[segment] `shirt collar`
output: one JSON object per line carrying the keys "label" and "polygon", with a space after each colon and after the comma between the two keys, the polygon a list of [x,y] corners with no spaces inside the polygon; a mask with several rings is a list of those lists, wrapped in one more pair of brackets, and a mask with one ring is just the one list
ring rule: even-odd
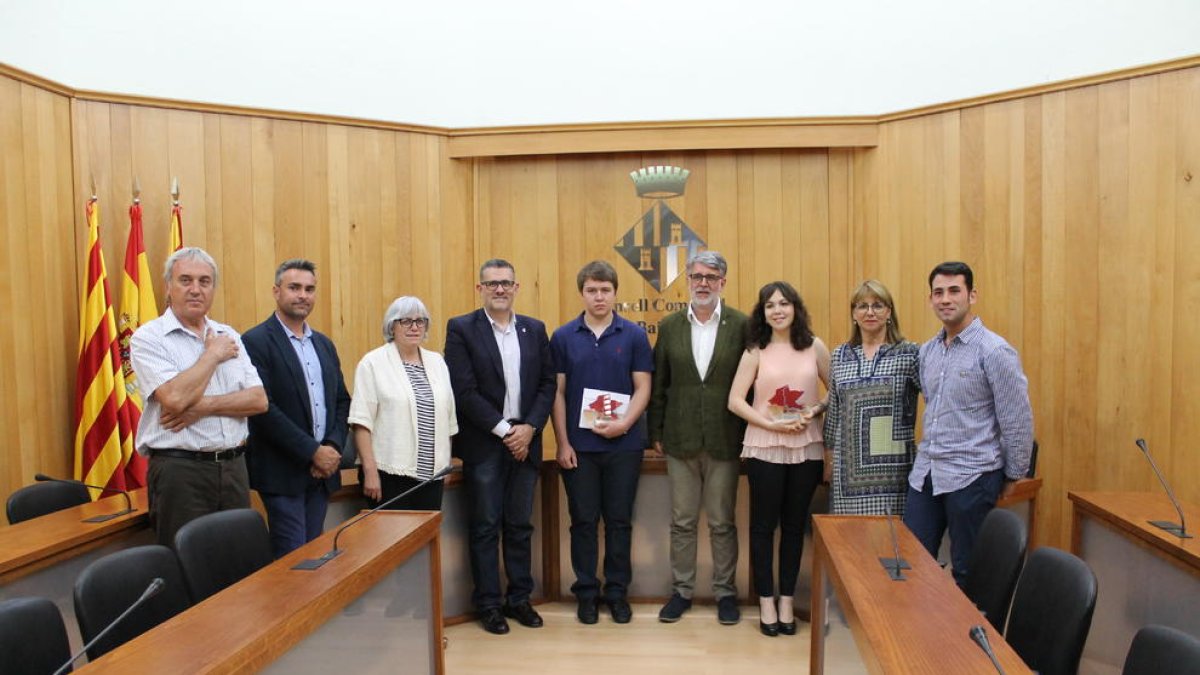
{"label": "shirt collar", "polygon": [[[971,343],[983,330],[983,324],[981,318],[976,316],[969,325],[956,336],[956,339],[966,344]],[[939,332],[937,336],[938,340],[944,343],[947,333],[946,329],[943,327]]]}
{"label": "shirt collar", "polygon": [[304,324],[302,337],[298,338],[290,328],[284,323],[277,313],[273,313],[273,315],[285,332],[285,335],[291,339],[309,339],[312,335],[312,330],[305,320]]}
{"label": "shirt collar", "polygon": [[485,310],[484,314],[494,331],[498,331],[505,333],[512,331],[516,328],[516,321],[517,317],[514,311],[511,315],[511,317],[506,329],[501,329],[496,321]]}
{"label": "shirt collar", "polygon": [[[183,325],[170,307],[168,306],[165,310],[162,316],[166,324],[165,334],[178,330],[190,334],[195,335],[192,331]],[[216,328],[215,323],[205,316],[205,328]],[[203,334],[198,336],[201,339],[205,339]]]}
{"label": "shirt collar", "polygon": [[[615,310],[612,313],[612,319],[609,325],[602,334],[606,334],[610,331],[621,331],[623,321]],[[592,332],[586,321],[586,310],[575,319],[576,325],[575,331],[585,331]]]}
{"label": "shirt collar", "polygon": [[698,319],[690,302],[688,305],[687,310],[688,321],[693,325],[700,327],[706,327],[719,324],[723,304],[723,300],[718,300],[717,306],[714,310],[712,315],[707,323],[701,323]]}

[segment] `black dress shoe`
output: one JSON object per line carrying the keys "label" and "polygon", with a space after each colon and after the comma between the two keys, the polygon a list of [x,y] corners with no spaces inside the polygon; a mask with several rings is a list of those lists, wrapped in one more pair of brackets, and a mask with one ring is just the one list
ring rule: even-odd
{"label": "black dress shoe", "polygon": [[632,618],[632,611],[628,602],[623,598],[609,600],[608,603],[612,618],[615,623],[622,624],[626,624],[630,622]]}
{"label": "black dress shoe", "polygon": [[529,602],[524,602],[516,605],[506,605],[503,611],[505,616],[516,619],[523,626],[533,628],[543,627],[543,619],[534,609]]}
{"label": "black dress shoe", "polygon": [[769,637],[777,637],[779,634],[779,623],[777,622],[768,624],[763,622],[760,619],[760,630],[763,635]]}
{"label": "black dress shoe", "polygon": [[795,620],[788,622],[778,622],[778,630],[779,634],[791,636],[796,634],[797,628],[797,624]]}
{"label": "black dress shoe", "polygon": [[510,629],[508,624],[504,616],[499,608],[488,608],[480,611],[479,619],[482,626],[487,632],[498,635],[507,634]]}
{"label": "black dress shoe", "polygon": [[577,616],[579,621],[584,624],[596,624],[598,621],[598,607],[595,599],[580,599],[578,602]]}

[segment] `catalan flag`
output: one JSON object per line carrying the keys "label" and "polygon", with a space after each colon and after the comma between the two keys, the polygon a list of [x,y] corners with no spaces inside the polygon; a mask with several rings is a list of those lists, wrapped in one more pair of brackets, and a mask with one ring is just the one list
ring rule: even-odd
{"label": "catalan flag", "polygon": [[135,452],[135,434],[144,407],[130,357],[130,343],[133,333],[142,325],[158,316],[151,275],[144,244],[141,205],[136,199],[130,208],[130,230],[126,250],[122,278],[120,311],[118,321],[120,353],[126,396],[125,406],[130,426],[128,435],[122,429],[122,456],[127,459],[124,468],[126,489],[145,485],[146,460]]}
{"label": "catalan flag", "polygon": [[183,247],[182,223],[182,209],[177,199],[173,204],[171,215],[169,251],[172,253]]}
{"label": "catalan flag", "polygon": [[[86,205],[88,228],[87,256],[82,290],[79,351],[76,381],[75,412],[75,477],[87,483],[125,490],[124,466],[129,458],[124,453],[132,448],[132,438],[127,446],[123,443],[124,431],[133,429],[129,424],[124,381],[120,360],[119,344],[113,310],[110,300],[105,265],[99,239],[99,216],[94,196]],[[93,497],[99,497],[98,491],[93,490]]]}

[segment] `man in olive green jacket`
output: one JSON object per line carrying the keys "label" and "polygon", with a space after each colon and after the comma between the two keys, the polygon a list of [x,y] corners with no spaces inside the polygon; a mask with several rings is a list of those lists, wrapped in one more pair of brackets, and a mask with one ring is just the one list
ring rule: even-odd
{"label": "man in olive green jacket", "polygon": [[736,497],[744,423],[727,409],[727,397],[744,348],[745,315],[721,302],[721,293],[726,282],[727,261],[716,251],[705,251],[691,257],[687,263],[690,305],[660,321],[655,352],[655,372],[648,412],[650,438],[657,453],[666,453],[672,502],[670,558],[673,578],[673,595],[659,613],[660,622],[675,622],[691,607],[696,578],[697,534],[701,504],[706,512],[712,548],[714,595],[717,601],[719,623],[730,626],[740,620],[735,582],[738,548],[735,521]]}

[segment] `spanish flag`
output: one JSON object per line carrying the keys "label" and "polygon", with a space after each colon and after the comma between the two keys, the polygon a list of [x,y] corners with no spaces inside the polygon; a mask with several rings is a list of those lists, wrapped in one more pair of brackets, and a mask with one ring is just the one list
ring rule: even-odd
{"label": "spanish flag", "polygon": [[178,201],[174,201],[171,214],[169,254],[179,250],[183,247],[182,224],[182,210]]}
{"label": "spanish flag", "polygon": [[120,352],[126,395],[125,406],[130,426],[128,434],[122,429],[122,456],[127,459],[124,468],[126,489],[145,486],[146,461],[135,452],[135,434],[144,407],[130,356],[130,343],[133,333],[142,325],[158,316],[151,275],[143,239],[142,207],[136,199],[130,208],[130,230],[126,250],[122,277],[120,313],[118,321]]}
{"label": "spanish flag", "polygon": [[[106,486],[113,489],[126,489],[123,467],[129,458],[123,453],[132,448],[132,438],[127,446],[123,444],[124,430],[130,430],[124,380],[120,360],[119,344],[113,310],[110,300],[105,265],[99,239],[99,216],[95,197],[87,202],[88,237],[86,265],[82,290],[79,353],[76,381],[74,477],[87,483]],[[93,490],[93,498],[100,496],[99,491]]]}

